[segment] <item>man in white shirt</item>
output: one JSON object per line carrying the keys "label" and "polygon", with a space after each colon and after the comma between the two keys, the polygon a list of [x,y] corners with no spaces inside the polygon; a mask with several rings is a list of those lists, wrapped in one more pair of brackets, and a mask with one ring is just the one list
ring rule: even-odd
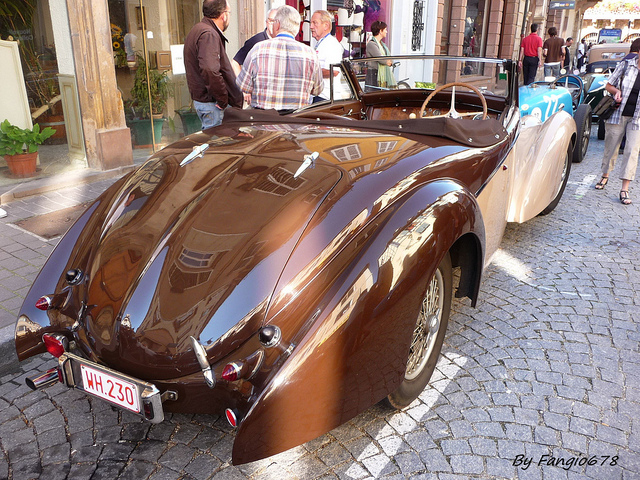
{"label": "man in white shirt", "polygon": [[585,60],[585,40],[583,39],[578,43],[577,50],[576,59],[577,57],[577,63],[576,68],[580,71]]}
{"label": "man in white shirt", "polygon": [[[323,77],[324,87],[321,94],[317,97],[315,97],[314,102],[330,99],[330,86],[329,77],[331,64],[341,63],[343,58],[344,49],[340,43],[335,37],[331,35],[333,18],[331,14],[325,10],[318,10],[312,15],[310,23],[310,30],[313,37],[316,41],[315,50],[321,63]],[[334,68],[333,90],[334,100],[346,97],[345,87],[340,82],[344,82],[338,68]]]}

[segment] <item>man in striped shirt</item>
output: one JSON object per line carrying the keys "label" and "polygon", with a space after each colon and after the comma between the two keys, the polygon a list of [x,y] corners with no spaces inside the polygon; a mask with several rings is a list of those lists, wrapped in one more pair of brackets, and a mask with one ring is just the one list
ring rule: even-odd
{"label": "man in striped shirt", "polygon": [[251,96],[251,107],[262,109],[274,109],[282,113],[288,113],[311,103],[312,97],[319,94],[323,88],[322,69],[316,53],[308,46],[295,40],[295,36],[299,31],[301,19],[300,14],[292,7],[286,5],[277,9],[274,21],[275,38],[258,43],[251,49],[244,62],[236,81],[242,91]]}

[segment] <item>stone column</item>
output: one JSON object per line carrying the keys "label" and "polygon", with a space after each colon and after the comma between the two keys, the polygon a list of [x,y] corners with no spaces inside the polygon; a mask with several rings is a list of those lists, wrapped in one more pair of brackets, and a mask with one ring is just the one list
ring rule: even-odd
{"label": "stone column", "polygon": [[102,170],[106,170],[133,164],[130,130],[126,126],[122,101],[117,87],[111,42],[108,6],[106,0],[66,0],[68,12],[79,99],[88,167]]}

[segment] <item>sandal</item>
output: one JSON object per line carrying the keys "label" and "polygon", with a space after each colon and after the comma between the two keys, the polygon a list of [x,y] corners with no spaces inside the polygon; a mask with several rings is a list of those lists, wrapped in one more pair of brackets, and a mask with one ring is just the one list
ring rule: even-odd
{"label": "sandal", "polygon": [[595,185],[595,189],[602,190],[607,185],[609,178],[608,176],[602,176],[601,180]]}
{"label": "sandal", "polygon": [[629,192],[626,190],[621,190],[620,193],[620,202],[624,205],[630,205],[632,202],[629,196]]}

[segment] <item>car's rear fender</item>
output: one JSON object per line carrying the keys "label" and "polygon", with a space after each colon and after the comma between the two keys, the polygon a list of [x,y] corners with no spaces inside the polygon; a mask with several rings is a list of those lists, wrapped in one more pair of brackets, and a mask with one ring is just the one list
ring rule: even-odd
{"label": "car's rear fender", "polygon": [[[87,256],[94,242],[84,241],[87,248],[78,253],[75,248],[81,238],[89,238],[99,227],[111,199],[119,190],[118,186],[124,184],[128,176],[124,176],[113,187],[107,190],[81,215],[60,240],[33,283],[24,301],[16,322],[15,337],[15,345],[18,358],[21,361],[46,351],[42,338],[43,333],[58,331],[71,327],[76,319],[70,312],[77,312],[81,310],[81,306],[73,304],[78,296],[70,295],[69,288],[84,288],[84,285],[68,286],[64,274],[68,269],[77,267],[78,263],[85,264],[84,260],[78,259],[76,255]],[[42,311],[35,307],[36,301],[44,295],[49,295],[60,291],[57,295],[64,304],[59,308]]]}
{"label": "car's rear fender", "polygon": [[451,250],[453,259],[463,267],[465,293],[475,294],[479,285],[483,259],[484,227],[479,207],[473,195],[452,180],[438,180],[422,186],[384,210],[371,221],[379,226],[373,231],[365,228],[335,257],[318,272],[314,279],[283,308],[279,308],[278,293],[272,304],[277,314],[267,314],[267,322],[281,327],[284,341],[292,347],[291,355],[265,385],[240,424],[233,450],[233,464],[246,463],[278,453],[315,438],[340,425],[379,401],[398,387],[403,377],[413,330],[427,283],[445,254]]}

